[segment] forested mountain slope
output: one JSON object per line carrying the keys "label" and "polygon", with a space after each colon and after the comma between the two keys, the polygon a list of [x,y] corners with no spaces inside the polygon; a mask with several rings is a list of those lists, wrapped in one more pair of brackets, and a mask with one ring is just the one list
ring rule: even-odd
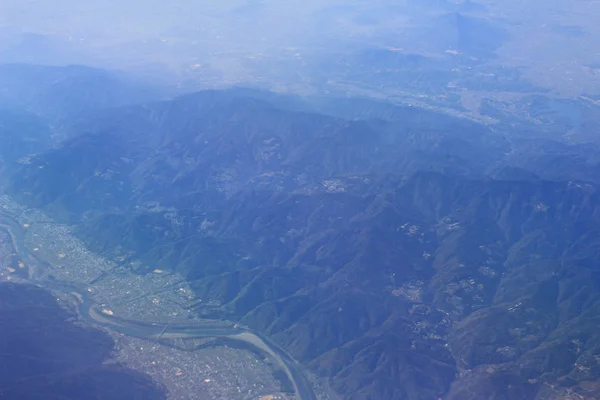
{"label": "forested mountain slope", "polygon": [[189,306],[200,315],[230,319],[264,332],[317,373],[331,379],[334,388],[346,399],[551,399],[570,391],[594,398],[598,395],[600,333],[596,330],[600,293],[598,285],[599,194],[591,168],[597,168],[596,144],[579,145],[515,133],[433,113],[371,102],[333,102],[312,107],[300,101],[241,90],[219,92],[209,91],[139,106],[126,106],[99,112],[70,126],[68,139],[59,146],[12,167],[7,191],[23,203],[43,208],[61,220],[74,224],[77,233],[91,248],[121,262],[141,274],[160,269],[178,271],[192,283],[198,300]]}

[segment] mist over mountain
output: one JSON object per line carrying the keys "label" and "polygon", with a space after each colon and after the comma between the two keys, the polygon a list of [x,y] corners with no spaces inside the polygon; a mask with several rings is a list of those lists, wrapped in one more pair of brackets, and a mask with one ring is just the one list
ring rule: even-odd
{"label": "mist over mountain", "polygon": [[[599,292],[595,285],[598,232],[597,141],[585,141],[587,122],[579,127],[581,135],[568,139],[514,117],[492,126],[432,111],[366,98],[297,97],[247,89],[197,92],[170,100],[98,109],[65,125],[63,141],[18,163],[13,154],[31,149],[9,150],[3,182],[9,194],[26,205],[41,208],[59,220],[73,225],[77,235],[91,248],[139,275],[158,269],[180,273],[191,283],[196,298],[211,302],[190,302],[189,308],[203,317],[233,320],[267,335],[348,399],[553,399],[568,393],[596,397],[598,335],[594,324]],[[14,122],[45,138],[44,130],[36,128],[37,116]],[[84,86],[70,96],[67,90],[63,106],[67,111]],[[511,131],[511,124],[522,124],[523,130]],[[13,139],[21,135],[6,131]]]}
{"label": "mist over mountain", "polygon": [[[0,189],[17,203],[40,210],[82,241],[89,250],[108,259],[125,279],[177,276],[186,297],[177,305],[192,319],[228,324],[279,350],[322,400],[547,400],[600,398],[599,270],[600,214],[600,114],[599,3],[570,0],[340,0],[106,1],[4,0],[0,6]],[[3,331],[6,365],[0,374],[0,398],[38,398],[32,386],[64,398],[78,398],[83,386],[102,398],[194,398],[199,395],[174,378],[177,394],[143,374],[113,363],[111,336],[79,326],[39,287],[0,283],[0,315],[12,329]],[[15,257],[15,237],[7,232],[0,244],[10,265],[0,260],[0,280],[32,278]],[[278,370],[285,400],[295,391],[293,374]],[[236,382],[228,393],[239,400],[258,397],[255,384],[246,394]],[[171,347],[164,352],[172,371],[183,374]],[[32,345],[45,326],[54,330],[38,347]],[[254,349],[249,363],[265,361],[264,349]],[[95,291],[95,281],[75,282]],[[77,358],[72,349],[89,354],[89,360]],[[11,342],[31,351],[12,352]],[[22,359],[34,360],[29,372]]]}
{"label": "mist over mountain", "polygon": [[19,109],[36,115],[55,125],[81,117],[96,110],[168,98],[169,91],[163,87],[149,83],[118,71],[110,71],[77,65],[65,67],[53,67],[24,64],[1,64],[0,69],[0,108]]}
{"label": "mist over mountain", "polygon": [[[0,52],[3,62],[55,65],[79,64],[130,71],[157,80],[186,85],[195,89],[221,87],[233,84],[251,85],[296,93],[351,92],[356,95],[366,90],[414,101],[424,94],[459,98],[465,87],[485,97],[491,91],[507,91],[492,82],[512,80],[511,92],[523,90],[539,93],[550,91],[561,96],[575,97],[598,92],[597,57],[592,49],[599,34],[595,16],[599,12],[597,3],[560,0],[497,1],[493,0],[465,1],[450,0],[420,1],[409,0],[345,1],[263,1],[229,0],[219,2],[180,0],[171,3],[138,0],[86,2],[67,0],[52,4],[39,0],[8,0],[3,3],[0,18]],[[375,71],[360,69],[360,63],[338,61],[360,55],[365,50],[384,49],[427,58],[436,63],[447,75],[422,75],[420,87],[402,86],[416,77],[381,79]],[[451,100],[476,113],[478,104],[462,98]],[[478,80],[488,84],[473,87]],[[382,90],[381,84],[394,86]],[[466,74],[471,84],[463,82]]]}
{"label": "mist over mountain", "polygon": [[99,110],[131,104],[137,104],[159,99],[169,98],[175,91],[148,82],[117,71],[111,71],[80,66],[57,67],[23,64],[0,64],[0,139],[3,143],[0,147],[0,171],[17,163],[28,163],[30,157],[40,152],[50,149],[69,135],[70,127],[76,125],[78,121],[92,115]]}

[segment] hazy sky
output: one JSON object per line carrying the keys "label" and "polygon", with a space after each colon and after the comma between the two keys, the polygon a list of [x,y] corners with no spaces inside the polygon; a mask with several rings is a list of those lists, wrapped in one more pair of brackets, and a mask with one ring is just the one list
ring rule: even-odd
{"label": "hazy sky", "polygon": [[[477,1],[411,0],[248,0],[174,0],[2,0],[0,6],[0,50],[8,61],[80,63],[123,68],[144,65],[159,64],[175,70],[191,68],[199,64],[223,71],[230,79],[244,79],[245,64],[262,57],[280,60],[293,56],[300,60],[314,53],[349,53],[356,47],[393,47],[409,53],[419,53],[435,57],[447,56],[447,49],[435,46],[450,37],[460,35],[462,28],[438,23],[440,16],[459,13],[476,19],[480,25],[487,25],[506,31],[508,37],[495,52],[499,57],[489,63],[521,68],[539,86],[560,85],[563,91],[581,92],[584,86],[593,87],[598,84],[600,63],[600,25],[597,21],[600,10],[600,0],[483,0]],[[31,33],[44,36],[22,36]]]}

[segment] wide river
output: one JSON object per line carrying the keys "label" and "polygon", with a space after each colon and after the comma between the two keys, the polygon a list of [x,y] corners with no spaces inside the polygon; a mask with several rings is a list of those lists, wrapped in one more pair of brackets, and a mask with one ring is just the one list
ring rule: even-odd
{"label": "wide river", "polygon": [[[241,342],[246,346],[251,346],[267,354],[275,360],[288,377],[294,389],[296,398],[302,400],[316,400],[317,398],[312,386],[304,374],[302,366],[289,355],[286,351],[262,334],[243,328],[236,328],[212,327],[205,322],[200,321],[182,324],[175,323],[169,324],[147,321],[139,321],[106,315],[98,311],[98,305],[87,290],[83,282],[62,282],[43,280],[39,280],[30,274],[28,282],[52,290],[71,294],[76,297],[80,318],[85,322],[127,335],[157,342],[163,339],[176,338],[225,338]],[[24,243],[24,229],[13,216],[0,210],[0,229],[8,233],[11,238],[13,250],[21,260],[28,260],[39,264],[40,260],[27,249]]]}

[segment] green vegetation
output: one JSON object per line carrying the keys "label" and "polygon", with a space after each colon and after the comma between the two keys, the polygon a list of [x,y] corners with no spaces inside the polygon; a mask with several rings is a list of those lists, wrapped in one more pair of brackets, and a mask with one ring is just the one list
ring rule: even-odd
{"label": "green vegetation", "polygon": [[[200,315],[235,321],[263,333],[319,375],[329,378],[332,387],[347,399],[515,399],[546,398],[546,383],[560,390],[589,391],[588,382],[599,379],[596,355],[600,340],[595,324],[598,307],[597,244],[600,239],[597,142],[582,144],[536,130],[525,130],[508,134],[508,123],[491,127],[437,113],[367,100],[299,100],[246,90],[190,94],[172,101],[104,110],[70,128],[69,139],[31,159],[31,164],[13,164],[7,184],[10,195],[29,205],[41,208],[69,223],[88,246],[142,275],[157,268],[182,274],[190,283],[198,300],[189,306]],[[516,117],[512,121],[530,129],[535,127]]]}

